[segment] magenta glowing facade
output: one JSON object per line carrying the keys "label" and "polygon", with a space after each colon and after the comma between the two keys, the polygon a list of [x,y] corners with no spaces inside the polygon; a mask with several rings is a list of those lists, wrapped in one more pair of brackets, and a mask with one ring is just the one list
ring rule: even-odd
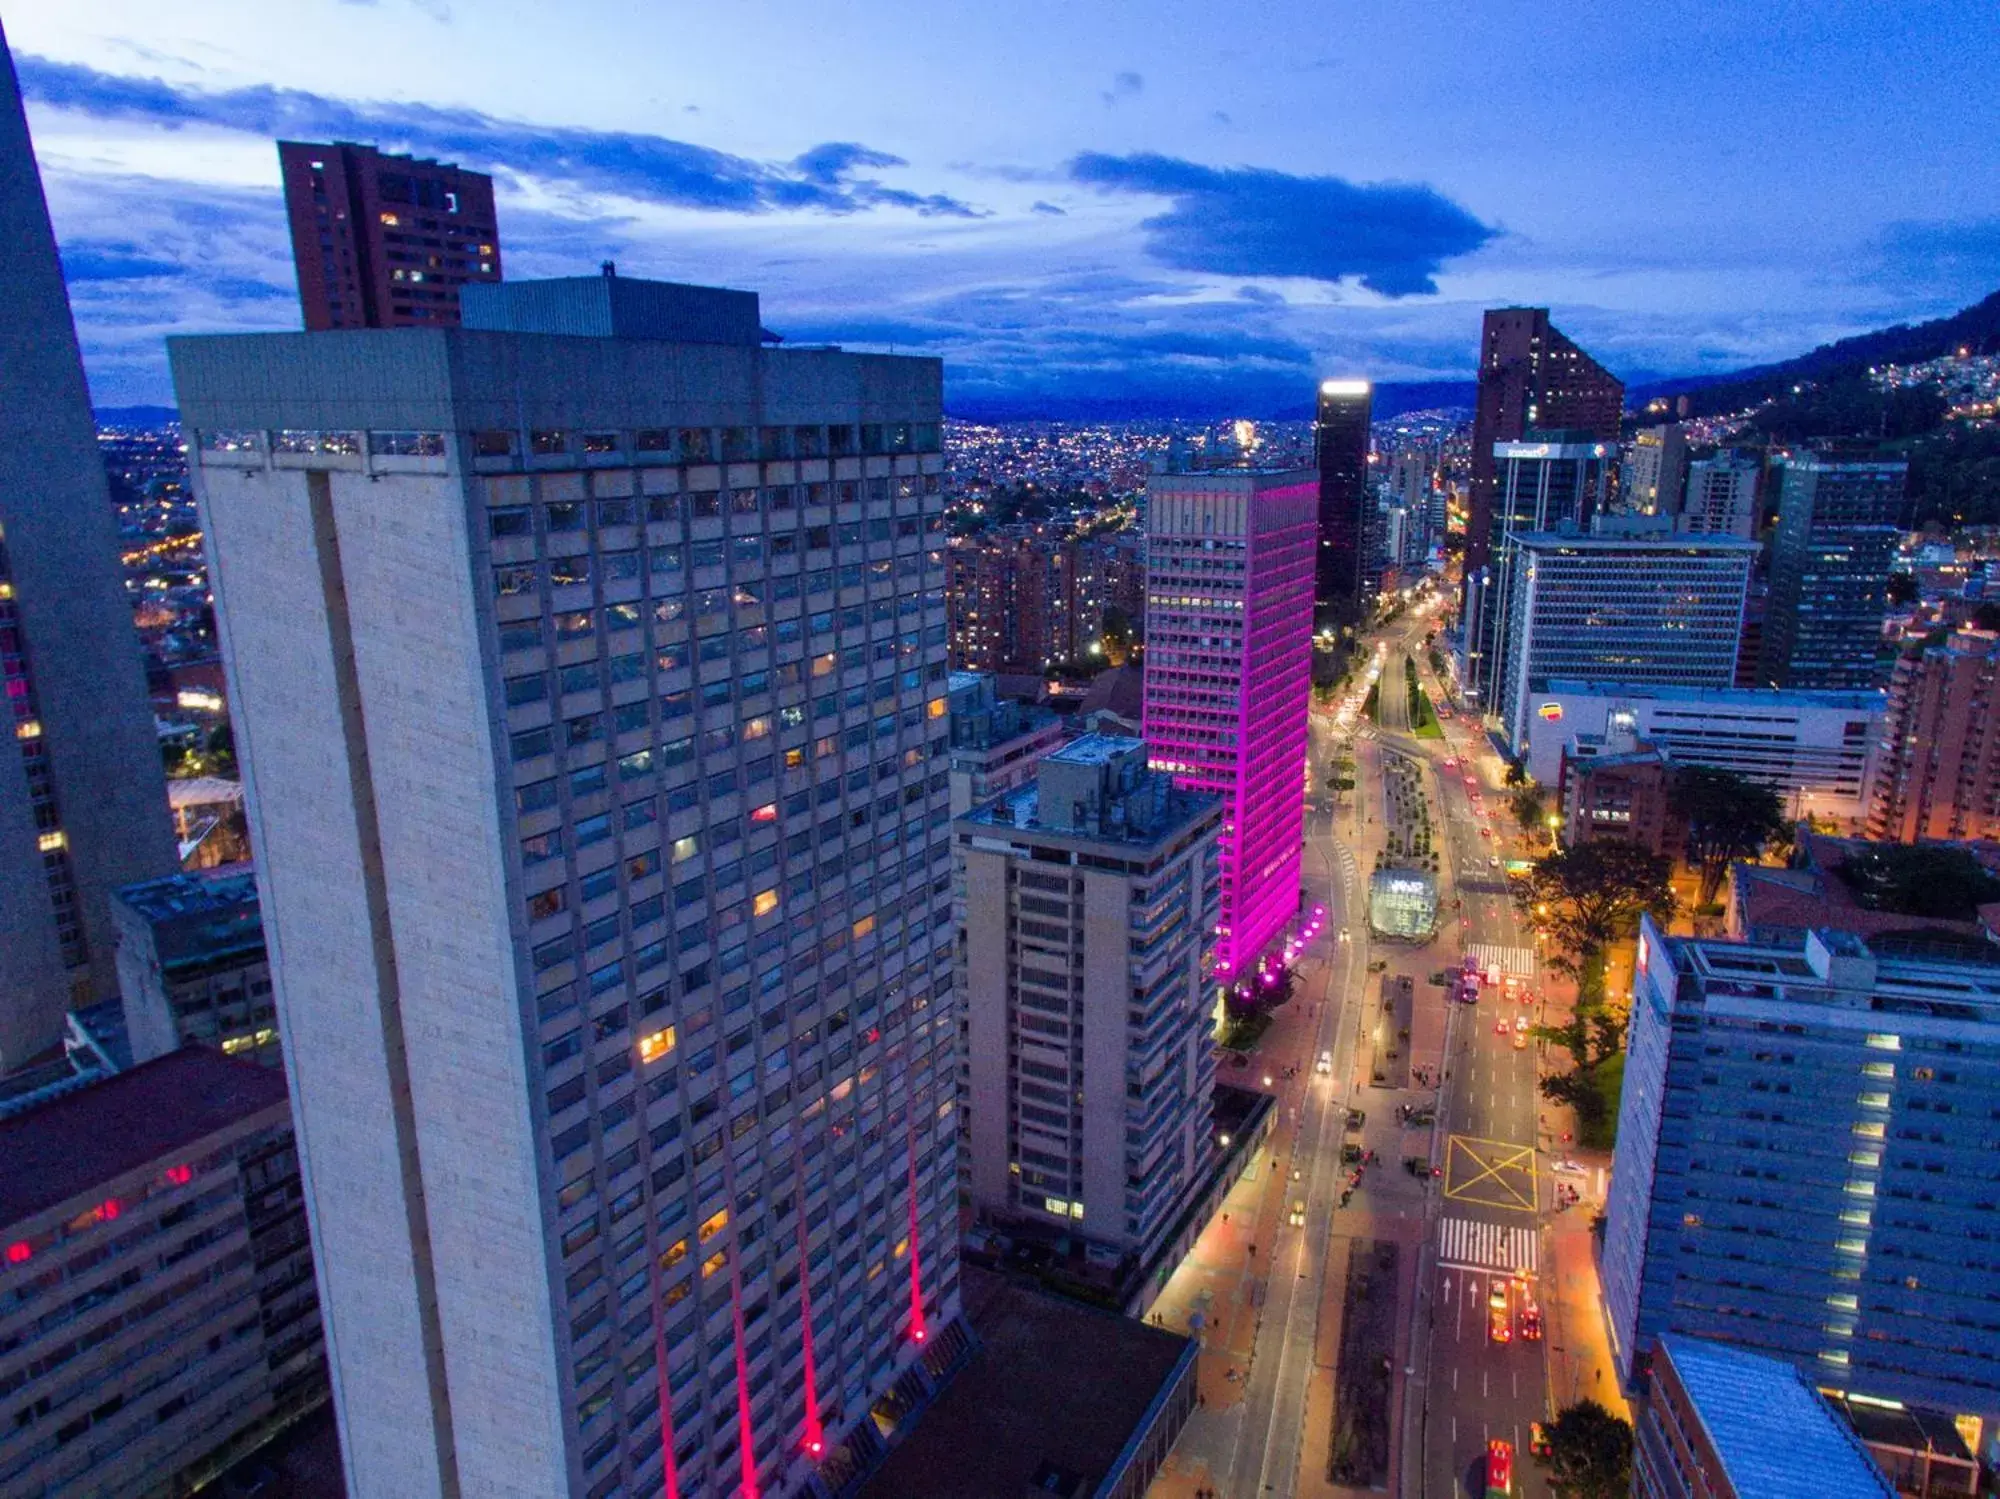
{"label": "magenta glowing facade", "polygon": [[1318,490],[1315,472],[1234,468],[1154,476],[1149,482],[1144,731],[1151,763],[1186,787],[1220,793],[1225,803],[1222,837],[1222,932],[1217,948],[1217,973],[1237,972],[1280,933],[1297,910],[1300,882]]}

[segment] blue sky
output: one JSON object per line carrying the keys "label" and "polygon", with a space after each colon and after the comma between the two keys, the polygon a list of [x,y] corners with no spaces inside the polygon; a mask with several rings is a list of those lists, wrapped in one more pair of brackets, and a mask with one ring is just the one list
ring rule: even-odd
{"label": "blue sky", "polygon": [[1306,401],[1319,374],[1417,380],[1469,374],[1482,306],[1549,304],[1563,327],[1627,378],[1733,368],[1889,322],[1939,315],[2000,288],[2000,9],[1987,0],[1620,4],[1562,0],[1239,0],[1234,6],[1133,0],[930,0],[919,6],[864,0],[283,1],[41,0],[6,12],[98,403],[166,402],[163,335],[299,325],[272,138],[342,136],[446,157],[495,174],[510,275],[575,274],[614,257],[627,272],[758,289],[768,325],[793,338],[943,355],[955,409],[1022,410],[1156,403],[1256,414]]}

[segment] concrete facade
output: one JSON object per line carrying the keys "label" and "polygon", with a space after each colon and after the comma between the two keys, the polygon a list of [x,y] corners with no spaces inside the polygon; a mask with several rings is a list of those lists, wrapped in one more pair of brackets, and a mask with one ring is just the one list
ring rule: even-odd
{"label": "concrete facade", "polygon": [[1867,827],[1870,837],[1903,843],[1928,839],[2000,838],[2000,716],[1993,713],[1995,680],[2000,678],[2000,634],[1962,629],[1943,644],[1901,656],[1892,672],[1869,796]]}
{"label": "concrete facade", "polygon": [[963,893],[961,987],[964,1017],[962,1138],[971,1203],[984,1219],[1004,1223],[1024,1220],[1078,1235],[1115,1258],[1149,1262],[1207,1177],[1214,1062],[1208,970],[1220,900],[1217,853],[1220,798],[1173,789],[1167,776],[1146,768],[1144,741],[1091,734],[1042,758],[1035,781],[974,810],[954,823],[955,851]]}
{"label": "concrete facade", "polygon": [[949,761],[951,813],[955,818],[1031,780],[1041,758],[1063,743],[1067,732],[1063,718],[1052,709],[999,697],[992,674],[953,672],[949,679],[951,737]]}
{"label": "concrete facade", "polygon": [[352,1495],[611,1493],[738,1486],[772,1495],[843,1485],[881,1449],[870,1407],[898,1379],[926,1386],[952,1335],[957,1305],[938,364],[930,360],[459,329],[175,340],[170,347],[212,559],[283,1039],[312,1205],[342,1441]]}
{"label": "concrete facade", "polygon": [[327,1383],[307,1226],[285,1083],[275,1072],[190,1047],[123,1072],[0,1123],[0,1394],[9,1418],[0,1425],[0,1491],[10,1496],[187,1494],[201,1487],[278,1429],[325,1402]]}
{"label": "concrete facade", "polygon": [[123,1015],[134,1061],[146,1061],[192,1042],[276,1067],[281,1060],[273,995],[254,873],[242,870],[204,876],[178,875],[119,890],[112,898]]}
{"label": "concrete facade", "polygon": [[9,751],[0,754],[0,1072],[10,1071],[61,1045],[66,1010],[118,992],[109,894],[121,885],[170,873],[178,867],[138,641],[120,579],[117,529],[64,284],[10,54],[0,36],[0,283],[6,286],[8,316],[0,322],[0,675],[6,682]]}
{"label": "concrete facade", "polygon": [[1560,779],[1566,749],[1574,760],[1599,751],[1608,733],[1621,725],[1677,762],[1729,770],[1779,791],[1790,817],[1820,816],[1850,827],[1863,815],[1870,763],[1882,722],[1883,695],[1870,691],[1780,691],[1748,688],[1684,689],[1599,680],[1555,679],[1528,697],[1527,771],[1538,781],[1551,786]]}

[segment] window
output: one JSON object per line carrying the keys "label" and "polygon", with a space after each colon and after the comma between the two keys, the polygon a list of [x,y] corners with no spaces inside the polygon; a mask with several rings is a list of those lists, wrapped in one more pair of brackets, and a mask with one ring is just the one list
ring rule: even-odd
{"label": "window", "polygon": [[496,597],[504,598],[533,594],[536,583],[536,568],[532,565],[496,566],[494,573]]}
{"label": "window", "polygon": [[649,1064],[665,1056],[673,1050],[676,1044],[676,1029],[670,1025],[640,1037],[637,1044],[639,1059],[642,1064]]}
{"label": "window", "polygon": [[567,450],[568,440],[565,431],[550,429],[531,431],[530,436],[530,453],[539,456],[550,456],[563,454]]}
{"label": "window", "polygon": [[532,517],[530,508],[526,506],[517,506],[489,511],[489,534],[495,538],[519,537],[532,535]]}

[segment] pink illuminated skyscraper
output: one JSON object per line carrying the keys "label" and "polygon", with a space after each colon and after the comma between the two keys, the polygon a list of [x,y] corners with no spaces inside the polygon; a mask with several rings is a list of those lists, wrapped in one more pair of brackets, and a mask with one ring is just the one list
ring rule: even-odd
{"label": "pink illuminated skyscraper", "polygon": [[1144,726],[1151,762],[1187,787],[1219,792],[1225,801],[1221,843],[1223,932],[1217,950],[1217,972],[1238,971],[1281,931],[1297,908],[1300,880],[1318,489],[1315,471],[1236,468],[1153,476],[1148,485],[1148,554]]}

